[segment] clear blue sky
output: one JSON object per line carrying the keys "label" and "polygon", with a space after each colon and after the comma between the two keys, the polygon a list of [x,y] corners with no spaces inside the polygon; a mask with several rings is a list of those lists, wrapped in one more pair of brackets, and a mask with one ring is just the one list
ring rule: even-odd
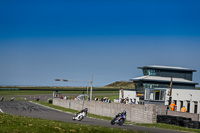
{"label": "clear blue sky", "polygon": [[94,75],[94,86],[103,86],[116,81],[127,80],[138,76],[142,76],[142,71],[136,67],[147,65],[153,65],[176,66],[189,68],[197,70],[194,74],[193,78],[195,82],[200,83],[200,15],[199,0],[188,1],[184,0],[177,1],[171,0],[167,1],[155,0],[99,0],[69,1],[65,0],[51,1],[23,0],[16,1],[0,0],[0,85],[24,85],[47,86],[86,86],[86,83],[60,82],[55,82],[54,78],[62,78],[76,80],[90,80],[90,76]]}

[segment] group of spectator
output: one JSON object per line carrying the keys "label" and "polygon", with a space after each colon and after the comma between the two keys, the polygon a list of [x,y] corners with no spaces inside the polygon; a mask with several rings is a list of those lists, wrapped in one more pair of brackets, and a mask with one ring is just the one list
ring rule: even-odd
{"label": "group of spectator", "polygon": [[126,98],[121,98],[121,99],[120,103],[129,104],[135,104],[135,103],[131,98],[130,100],[127,96]]}
{"label": "group of spectator", "polygon": [[[176,106],[175,102],[172,102],[170,105],[170,110],[173,111],[174,111]],[[186,112],[186,110],[185,106],[183,106],[180,111],[181,112]]]}
{"label": "group of spectator", "polygon": [[92,100],[97,101],[99,101],[107,103],[111,103],[111,100],[106,97],[103,98],[102,96],[100,100],[98,97],[96,97]]}

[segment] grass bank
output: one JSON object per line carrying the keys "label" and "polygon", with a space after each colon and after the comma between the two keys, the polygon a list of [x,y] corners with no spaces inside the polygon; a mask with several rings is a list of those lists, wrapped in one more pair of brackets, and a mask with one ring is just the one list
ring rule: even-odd
{"label": "grass bank", "polygon": [[0,113],[0,132],[3,133],[76,133],[74,132],[79,133],[103,133],[101,132],[108,133],[130,133],[135,132],[133,133],[138,133],[140,132],[126,130],[116,129],[104,127],[96,126],[82,125],[73,123],[69,123],[57,121],[41,119],[37,118],[33,118],[18,116],[10,115],[8,114]]}

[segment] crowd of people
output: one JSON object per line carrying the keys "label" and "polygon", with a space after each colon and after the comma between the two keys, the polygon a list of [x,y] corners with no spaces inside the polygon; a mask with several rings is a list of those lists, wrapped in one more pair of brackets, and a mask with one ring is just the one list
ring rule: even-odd
{"label": "crowd of people", "polygon": [[99,97],[94,97],[93,101],[94,100],[95,101],[99,101],[107,103],[111,103],[111,101],[112,100],[108,99],[108,97],[101,97],[101,99],[97,98]]}
{"label": "crowd of people", "polygon": [[[111,100],[107,97],[101,97],[99,100],[99,98],[95,96],[93,99],[93,101],[99,101],[107,103],[111,103]],[[77,101],[82,100],[84,99],[80,97],[74,98],[76,97],[72,97],[72,100],[79,100]],[[60,99],[68,100],[69,98],[70,97],[64,96],[60,96]],[[90,99],[91,98],[88,98],[88,102]]]}
{"label": "crowd of people", "polygon": [[129,104],[135,104],[135,103],[131,98],[130,100],[127,96],[126,98],[121,98],[121,99],[120,103]]}

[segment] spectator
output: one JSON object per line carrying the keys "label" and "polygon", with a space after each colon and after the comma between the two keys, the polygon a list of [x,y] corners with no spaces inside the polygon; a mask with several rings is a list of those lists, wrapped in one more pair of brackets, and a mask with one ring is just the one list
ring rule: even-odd
{"label": "spectator", "polygon": [[108,99],[105,99],[105,103],[109,102],[108,101]]}
{"label": "spectator", "polygon": [[112,100],[108,99],[108,102],[111,103],[111,101]]}
{"label": "spectator", "polygon": [[181,112],[186,112],[186,109],[184,105],[181,109]]}
{"label": "spectator", "polygon": [[129,101],[129,98],[127,96],[126,101],[130,102]]}
{"label": "spectator", "polygon": [[93,100],[98,101],[98,97],[94,97],[96,98]]}
{"label": "spectator", "polygon": [[121,98],[121,103],[124,103],[124,100],[126,99]]}
{"label": "spectator", "polygon": [[100,101],[104,102],[103,101],[103,98],[102,96]]}
{"label": "spectator", "polygon": [[126,104],[130,103],[129,102],[129,98],[127,96],[126,100]]}
{"label": "spectator", "polygon": [[130,100],[130,104],[135,104],[132,100],[131,98]]}
{"label": "spectator", "polygon": [[175,106],[176,106],[174,102],[173,101],[170,105],[170,110],[173,111],[174,111]]}
{"label": "spectator", "polygon": [[108,102],[108,98],[106,97],[105,96],[103,101],[105,102]]}

